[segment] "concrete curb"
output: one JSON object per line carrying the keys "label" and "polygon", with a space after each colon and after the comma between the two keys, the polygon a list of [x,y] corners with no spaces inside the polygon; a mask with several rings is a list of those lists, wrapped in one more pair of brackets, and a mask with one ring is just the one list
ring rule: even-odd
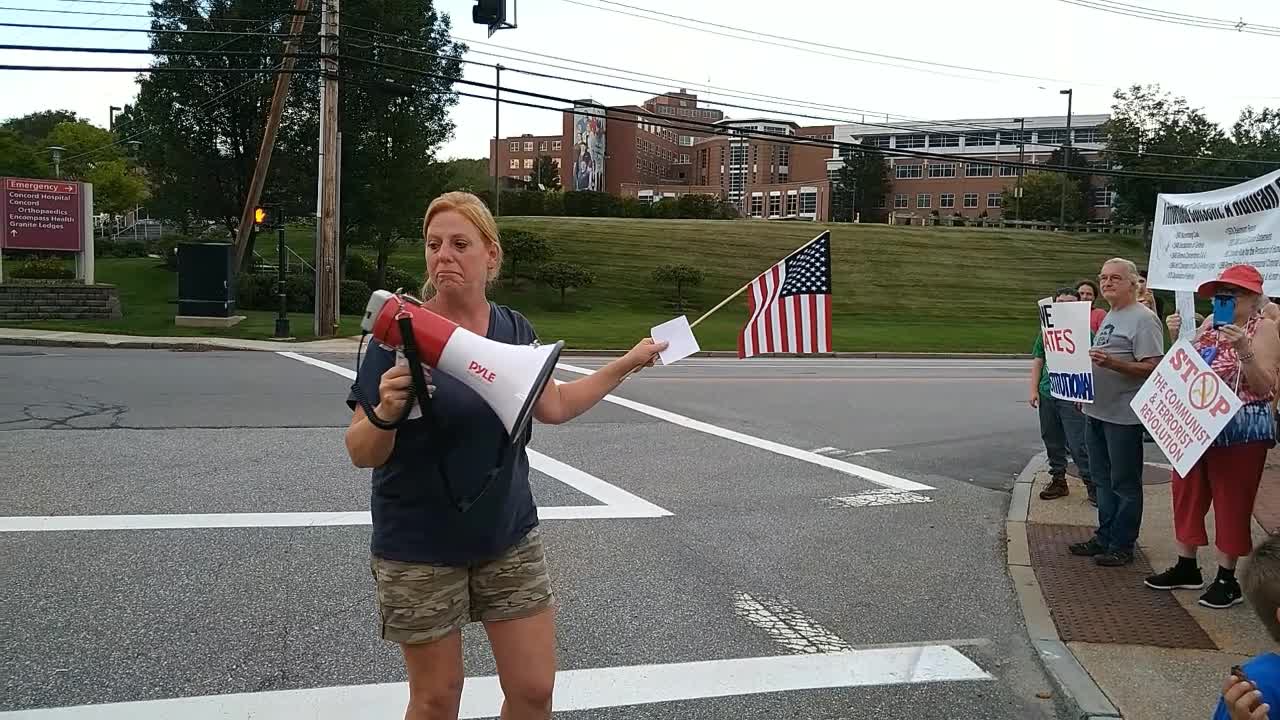
{"label": "concrete curb", "polygon": [[1121,718],[1121,714],[1060,638],[1031,563],[1026,529],[1027,525],[1034,479],[1046,463],[1046,455],[1042,452],[1032,458],[1016,480],[1006,523],[1007,549],[1007,567],[1015,588],[1030,640],[1060,694],[1066,699],[1075,717],[1081,720],[1101,720],[1105,718]]}
{"label": "concrete curb", "polygon": [[[242,340],[230,338],[159,338],[143,336],[130,337],[53,331],[49,336],[21,334],[9,335],[0,330],[0,344],[24,346],[142,349],[165,349],[179,351],[248,351],[271,352],[283,350],[327,352],[339,352],[331,348],[316,351],[309,342],[289,342],[265,340]],[[804,355],[787,353],[758,356],[768,358],[904,359],[1027,360],[1031,355],[991,353],[923,353],[866,351],[862,352],[840,352]],[[623,350],[564,349],[562,357],[618,357],[624,354]],[[736,351],[703,351],[690,356],[700,358],[738,358]],[[342,342],[348,338],[338,338],[334,340],[313,342]],[[352,339],[351,343],[353,352],[357,343]],[[77,337],[56,337],[59,335],[73,335]]]}

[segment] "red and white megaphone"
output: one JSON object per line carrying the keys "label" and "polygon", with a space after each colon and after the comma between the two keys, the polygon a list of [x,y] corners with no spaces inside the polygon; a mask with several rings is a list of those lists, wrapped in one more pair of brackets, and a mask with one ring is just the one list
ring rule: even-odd
{"label": "red and white megaphone", "polygon": [[547,346],[515,345],[493,341],[466,330],[455,323],[425,308],[419,299],[378,289],[371,295],[360,326],[379,343],[390,348],[403,349],[405,345],[401,335],[401,320],[407,317],[411,322],[414,342],[424,364],[443,371],[466,384],[479,394],[499,417],[513,442],[521,435],[531,417],[533,408],[551,377],[564,343],[560,341]]}

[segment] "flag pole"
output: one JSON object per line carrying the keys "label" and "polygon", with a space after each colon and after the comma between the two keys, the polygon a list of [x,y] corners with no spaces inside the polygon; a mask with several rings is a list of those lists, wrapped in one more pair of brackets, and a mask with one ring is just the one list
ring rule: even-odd
{"label": "flag pole", "polygon": [[[751,286],[755,282],[755,277],[696,320],[690,323],[690,328],[694,327],[735,298]],[[829,230],[824,232],[794,250],[786,256],[769,267],[775,266],[779,263],[784,262],[791,257],[800,252],[818,240],[829,234]]]}

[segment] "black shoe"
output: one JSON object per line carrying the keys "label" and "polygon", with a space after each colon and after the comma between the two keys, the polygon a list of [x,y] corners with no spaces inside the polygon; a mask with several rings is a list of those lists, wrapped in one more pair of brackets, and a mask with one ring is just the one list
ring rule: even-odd
{"label": "black shoe", "polygon": [[1148,577],[1143,581],[1147,587],[1158,590],[1189,589],[1194,590],[1203,588],[1205,584],[1200,569],[1196,567],[1185,568],[1176,565],[1163,572]]}
{"label": "black shoe", "polygon": [[1087,557],[1101,555],[1107,550],[1095,539],[1090,539],[1089,541],[1071,544],[1068,549],[1072,555]]}
{"label": "black shoe", "polygon": [[1206,607],[1218,609],[1224,609],[1229,608],[1244,601],[1239,584],[1234,578],[1224,579],[1220,577],[1211,584],[1209,588],[1199,599],[1199,604]]}
{"label": "black shoe", "polygon": [[1134,557],[1133,553],[1126,551],[1110,551],[1095,556],[1094,560],[1097,565],[1104,567],[1120,567],[1134,563]]}

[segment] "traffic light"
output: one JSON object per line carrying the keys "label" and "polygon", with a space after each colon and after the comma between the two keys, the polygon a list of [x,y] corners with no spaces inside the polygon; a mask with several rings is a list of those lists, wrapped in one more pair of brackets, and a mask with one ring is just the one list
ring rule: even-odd
{"label": "traffic light", "polygon": [[472,12],[473,22],[487,26],[490,38],[498,29],[513,28],[516,26],[507,22],[507,0],[476,0]]}
{"label": "traffic light", "polygon": [[264,226],[269,217],[268,210],[264,207],[259,206],[254,209],[254,226],[260,228]]}

